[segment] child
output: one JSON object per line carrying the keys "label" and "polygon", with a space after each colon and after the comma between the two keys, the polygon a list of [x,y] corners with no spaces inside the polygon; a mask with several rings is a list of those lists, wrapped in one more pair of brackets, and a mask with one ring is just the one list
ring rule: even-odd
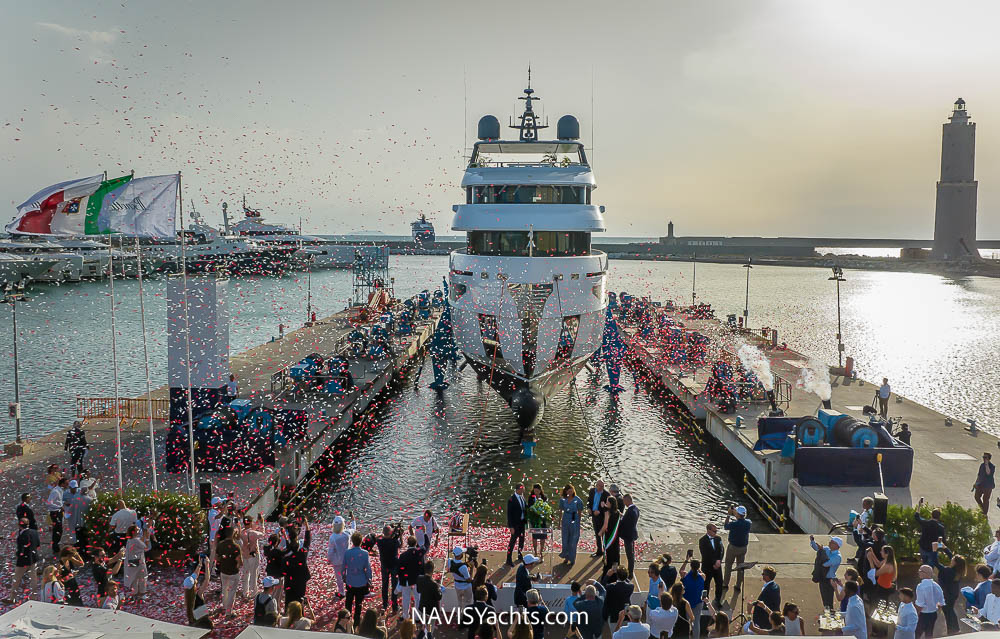
{"label": "child", "polygon": [[799,616],[799,608],[795,603],[789,602],[785,602],[782,613],[785,632],[786,635],[805,635],[803,619]]}
{"label": "child", "polygon": [[898,590],[900,602],[898,609],[898,616],[895,633],[895,639],[914,639],[918,620],[918,613],[913,603],[915,596],[914,592],[911,588],[905,587]]}
{"label": "child", "polygon": [[98,597],[98,607],[111,610],[118,610],[120,603],[118,582],[113,581],[108,581],[107,588],[107,595],[103,597]]}
{"label": "child", "polygon": [[660,594],[666,591],[666,585],[660,577],[660,565],[656,563],[651,563],[648,567],[649,586],[646,604],[647,610],[654,610],[660,606]]}

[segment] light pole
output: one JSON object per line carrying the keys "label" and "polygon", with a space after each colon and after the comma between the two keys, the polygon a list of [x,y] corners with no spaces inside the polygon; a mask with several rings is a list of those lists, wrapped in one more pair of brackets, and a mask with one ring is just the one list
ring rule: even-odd
{"label": "light pole", "polygon": [[843,275],[843,269],[836,265],[832,267],[833,275],[827,279],[836,282],[837,300],[837,312],[838,328],[837,332],[838,350],[838,367],[843,368],[843,361],[844,345],[842,340],[841,317],[840,292],[840,283],[846,281]]}
{"label": "light pole", "polygon": [[307,313],[306,324],[308,325],[312,323],[311,294],[311,268],[313,259],[311,256],[307,268]]}
{"label": "light pole", "polygon": [[15,420],[15,442],[18,446],[22,443],[21,432],[21,414],[19,396],[19,370],[17,324],[16,315],[16,303],[27,299],[23,291],[23,281],[19,281],[16,286],[9,283],[3,292],[2,303],[10,303],[12,311],[13,340],[14,374],[14,388],[15,400],[10,412]]}
{"label": "light pole", "polygon": [[696,282],[696,253],[692,253],[692,306],[695,306],[696,302],[696,288],[695,290]]}
{"label": "light pole", "polygon": [[743,312],[744,320],[744,328],[749,330],[748,317],[749,284],[750,282],[750,272],[752,268],[752,257],[748,257],[747,263],[742,267],[746,269],[746,293],[744,313]]}

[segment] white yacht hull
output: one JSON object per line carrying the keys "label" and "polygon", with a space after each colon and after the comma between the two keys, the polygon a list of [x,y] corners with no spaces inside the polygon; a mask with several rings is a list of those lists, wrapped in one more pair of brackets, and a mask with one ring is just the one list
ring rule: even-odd
{"label": "white yacht hull", "polygon": [[601,344],[606,312],[606,256],[599,252],[585,256],[559,257],[504,257],[471,255],[459,250],[451,255],[449,280],[452,311],[452,327],[456,343],[478,374],[509,402],[521,427],[531,426],[540,418],[546,400],[567,385]]}

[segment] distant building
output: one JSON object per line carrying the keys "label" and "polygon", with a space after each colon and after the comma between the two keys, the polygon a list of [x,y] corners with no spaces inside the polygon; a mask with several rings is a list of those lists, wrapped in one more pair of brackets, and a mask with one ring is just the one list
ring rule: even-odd
{"label": "distant building", "polygon": [[941,167],[941,177],[937,184],[935,219],[932,258],[938,260],[967,260],[980,258],[976,245],[977,182],[974,178],[976,124],[970,121],[964,99],[960,98],[954,104],[953,113],[943,126]]}

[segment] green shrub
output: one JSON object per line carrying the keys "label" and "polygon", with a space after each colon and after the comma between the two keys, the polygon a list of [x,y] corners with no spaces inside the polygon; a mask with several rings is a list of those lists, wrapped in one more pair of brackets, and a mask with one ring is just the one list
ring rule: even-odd
{"label": "green shrub", "polygon": [[[941,506],[941,519],[946,531],[946,544],[950,550],[965,557],[970,565],[975,565],[981,557],[983,548],[992,541],[991,529],[987,519],[978,508],[967,508],[950,501]],[[919,547],[920,527],[914,516],[917,508],[899,505],[889,505],[886,526],[887,540],[894,550],[898,559],[910,559],[919,557]],[[932,507],[925,505],[919,509],[922,517],[929,519]]]}
{"label": "green shrub", "polygon": [[[167,564],[182,562],[195,553],[205,538],[206,524],[205,514],[200,508],[198,496],[162,492],[147,494],[129,490],[122,497],[128,506],[136,511],[138,516],[147,521],[151,512],[157,513],[154,522],[155,540],[150,558],[154,563]],[[119,494],[109,491],[101,494],[91,505],[85,518],[92,545],[106,547],[112,531],[109,525],[110,518],[117,509]]]}

